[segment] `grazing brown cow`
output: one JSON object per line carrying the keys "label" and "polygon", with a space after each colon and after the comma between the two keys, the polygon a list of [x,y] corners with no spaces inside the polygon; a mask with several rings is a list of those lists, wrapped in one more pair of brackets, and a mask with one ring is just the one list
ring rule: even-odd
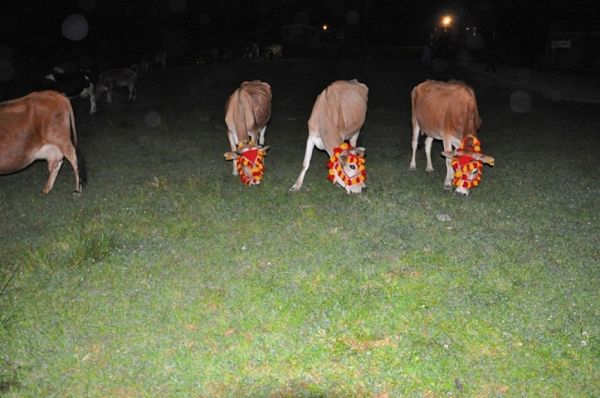
{"label": "grazing brown cow", "polygon": [[42,191],[45,194],[49,193],[53,186],[63,162],[63,158],[67,159],[73,168],[75,177],[75,193],[81,193],[83,186],[86,182],[86,170],[83,158],[77,149],[77,137],[73,112],[69,99],[60,93],[53,91],[41,91],[32,93],[24,97],[0,103],[0,174],[12,173],[23,169],[38,159],[47,160],[49,177]]}
{"label": "grazing brown cow", "polygon": [[[415,159],[419,133],[426,135],[425,146],[427,161],[426,171],[431,172],[433,168],[431,158],[431,147],[434,139],[442,140],[446,159],[447,172],[444,184],[445,189],[451,189],[454,173],[452,162],[452,157],[464,155],[464,151],[459,154],[452,152],[453,148],[468,146],[473,148],[478,147],[478,152],[470,151],[470,156],[477,160],[493,165],[493,158],[480,153],[480,145],[473,144],[477,139],[477,131],[481,124],[474,91],[468,84],[458,81],[442,82],[438,81],[428,80],[414,87],[411,94],[412,104],[412,125],[413,129],[412,142],[412,156],[409,169],[416,170],[416,163]],[[481,166],[471,169],[469,178],[474,179],[481,170]],[[469,187],[457,186],[456,192],[468,195]]]}
{"label": "grazing brown cow", "polygon": [[[317,98],[312,110],[308,125],[309,132],[302,169],[295,183],[290,190],[297,191],[302,187],[304,177],[309,167],[314,147],[327,152],[330,157],[334,156],[334,150],[341,147],[344,142],[349,140],[352,148],[349,153],[343,153],[338,157],[342,162],[349,158],[364,157],[364,148],[355,148],[360,131],[365,122],[368,97],[368,87],[355,79],[347,81],[336,81],[323,90]],[[359,172],[357,164],[344,164],[340,165],[349,178],[354,178]],[[364,183],[350,187],[345,185],[347,192],[359,193],[364,187]]]}
{"label": "grazing brown cow", "polygon": [[135,101],[136,89],[137,73],[131,69],[127,68],[120,68],[105,71],[100,74],[98,80],[96,87],[96,96],[98,99],[105,90],[107,92],[106,103],[112,103],[112,89],[116,87],[127,87],[129,92],[128,101]]}
{"label": "grazing brown cow", "polygon": [[[237,157],[241,152],[256,146],[257,142],[262,147],[265,140],[264,135],[271,116],[271,106],[272,94],[270,84],[257,80],[253,81],[244,81],[229,97],[226,102],[225,109],[225,121],[228,130],[227,135],[229,140],[231,151],[225,154],[227,159],[233,160],[233,175],[238,175],[238,161]],[[268,148],[262,148],[265,152]]]}

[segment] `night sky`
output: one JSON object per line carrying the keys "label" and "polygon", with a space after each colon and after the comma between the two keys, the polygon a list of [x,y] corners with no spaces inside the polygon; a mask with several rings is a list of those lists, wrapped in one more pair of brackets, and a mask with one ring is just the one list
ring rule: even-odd
{"label": "night sky", "polygon": [[[512,61],[532,65],[544,50],[550,30],[597,30],[597,16],[590,1],[466,0],[443,1],[425,0],[246,0],[201,1],[197,0],[18,0],[0,10],[0,82],[6,83],[27,73],[40,73],[54,65],[70,61],[78,62],[89,68],[99,70],[134,63],[145,52],[162,48],[169,52],[170,63],[192,63],[206,49],[228,47],[234,50],[251,41],[266,45],[280,40],[281,27],[287,24],[300,23],[319,27],[326,23],[333,29],[343,29],[345,47],[364,48],[376,46],[422,45],[429,29],[439,24],[440,17],[447,12],[455,17],[455,29],[462,29],[466,26],[478,26],[483,38],[497,31],[498,45]],[[14,69],[6,73],[7,64]]]}

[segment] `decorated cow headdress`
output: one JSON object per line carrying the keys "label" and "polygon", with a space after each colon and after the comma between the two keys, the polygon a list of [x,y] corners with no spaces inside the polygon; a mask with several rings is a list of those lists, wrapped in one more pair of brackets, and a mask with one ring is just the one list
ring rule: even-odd
{"label": "decorated cow headdress", "polygon": [[335,147],[328,163],[329,172],[328,177],[329,180],[340,185],[346,189],[347,193],[359,193],[366,188],[366,170],[365,165],[364,148],[355,148],[345,141],[340,147]]}
{"label": "decorated cow headdress", "polygon": [[443,152],[444,157],[451,158],[451,163],[454,170],[453,184],[456,188],[456,192],[467,195],[471,189],[479,185],[482,179],[483,163],[494,166],[494,158],[490,156],[481,153],[481,144],[478,138],[472,135],[465,136],[459,148],[452,152]]}
{"label": "decorated cow headdress", "polygon": [[240,143],[236,151],[228,152],[223,155],[228,160],[232,160],[236,162],[236,168],[242,184],[247,185],[259,185],[264,175],[264,158],[269,147],[257,145],[252,141],[247,144]]}

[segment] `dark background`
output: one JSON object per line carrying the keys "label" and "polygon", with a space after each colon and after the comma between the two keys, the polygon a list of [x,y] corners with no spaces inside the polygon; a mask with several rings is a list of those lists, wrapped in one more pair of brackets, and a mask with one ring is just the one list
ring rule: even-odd
{"label": "dark background", "polygon": [[[266,45],[279,41],[282,25],[298,23],[320,27],[326,22],[333,30],[344,31],[344,38],[337,51],[367,51],[384,46],[420,46],[427,41],[428,33],[438,27],[441,15],[450,14],[455,18],[450,34],[454,53],[464,44],[465,27],[476,26],[484,44],[472,51],[481,53],[490,47],[492,33],[496,32],[494,48],[502,62],[529,67],[540,64],[551,32],[560,30],[577,31],[600,30],[596,8],[592,1],[470,0],[322,0],[228,0],[210,1],[188,0],[70,0],[57,1],[19,0],[3,6],[0,12],[0,64],[12,66],[12,72],[0,73],[0,82],[5,86],[44,72],[54,65],[72,61],[97,72],[106,69],[135,63],[147,51],[162,49],[169,51],[169,65],[197,63],[209,49],[231,47],[235,60],[248,42]],[[69,40],[60,32],[65,18],[73,14],[81,14],[87,22],[87,32],[81,40]]]}

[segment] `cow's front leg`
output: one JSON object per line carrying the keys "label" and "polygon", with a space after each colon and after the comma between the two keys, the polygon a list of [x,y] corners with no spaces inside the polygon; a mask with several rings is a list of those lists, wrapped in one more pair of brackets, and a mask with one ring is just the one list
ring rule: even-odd
{"label": "cow's front leg", "polygon": [[[446,177],[444,183],[444,189],[449,190],[453,189],[452,188],[452,182],[454,174],[454,171],[452,165],[452,159],[450,158],[446,158],[446,164],[447,172]],[[452,152],[453,147],[451,142],[448,142],[444,141],[444,151],[448,152]]]}
{"label": "cow's front leg", "polygon": [[[236,153],[238,141],[237,136],[234,132],[228,130],[227,134],[230,145],[231,151]],[[237,166],[237,158],[233,158],[232,163],[233,167],[232,174],[234,176],[238,175]]]}
{"label": "cow's front leg", "polygon": [[360,130],[354,134],[349,140],[352,147],[356,147],[358,138],[360,133]]}
{"label": "cow's front leg", "polygon": [[309,134],[306,145],[306,149],[302,167],[302,169],[294,185],[290,189],[290,191],[299,191],[303,183],[304,177],[310,165],[310,162],[315,144],[312,135]]}
{"label": "cow's front leg", "polygon": [[260,130],[259,141],[259,145],[263,146],[264,144],[265,139],[264,137],[267,126],[266,125]]}
{"label": "cow's front leg", "polygon": [[108,103],[112,103],[112,90],[110,87],[107,91],[107,97],[106,102]]}

